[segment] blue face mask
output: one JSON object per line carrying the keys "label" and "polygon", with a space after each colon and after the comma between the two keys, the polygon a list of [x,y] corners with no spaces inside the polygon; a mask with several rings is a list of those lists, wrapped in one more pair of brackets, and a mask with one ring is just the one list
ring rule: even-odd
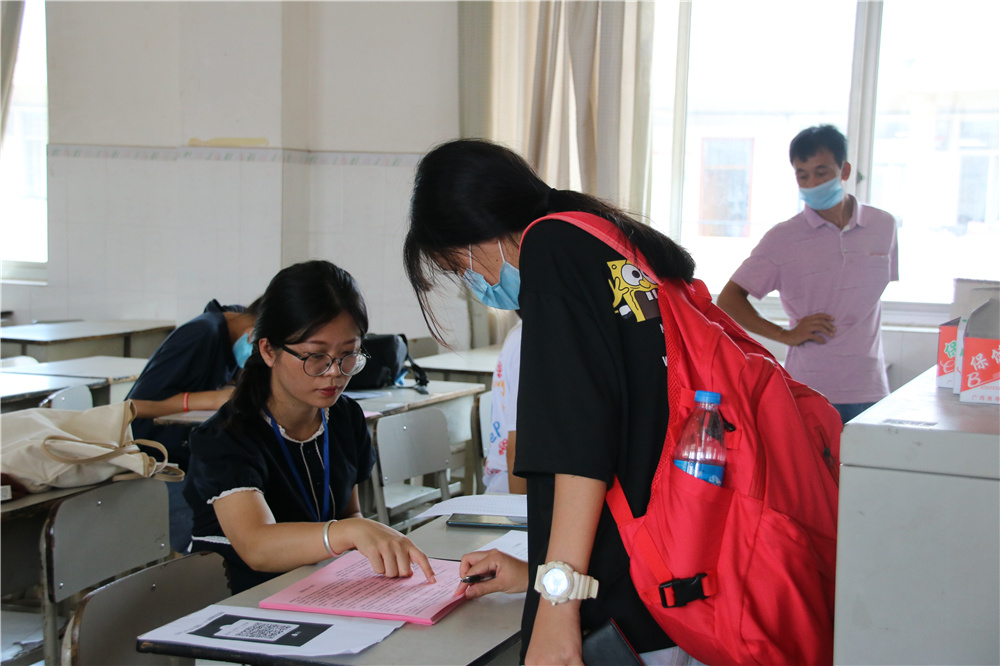
{"label": "blue face mask", "polygon": [[806,205],[813,209],[818,211],[832,208],[842,201],[844,194],[841,178],[835,177],[815,187],[809,188],[800,188],[799,195]]}
{"label": "blue face mask", "polygon": [[233,345],[233,351],[237,364],[240,368],[244,367],[246,362],[251,355],[253,350],[253,348],[248,339],[249,334],[245,333],[237,339],[237,340]]}
{"label": "blue face mask", "polygon": [[463,277],[468,287],[480,302],[489,307],[504,310],[515,310],[519,308],[518,300],[520,287],[520,272],[504,259],[501,244],[500,251],[503,262],[500,273],[499,282],[495,285],[489,285],[483,276],[472,269],[472,261],[471,246],[469,251],[470,261],[470,268],[466,269]]}

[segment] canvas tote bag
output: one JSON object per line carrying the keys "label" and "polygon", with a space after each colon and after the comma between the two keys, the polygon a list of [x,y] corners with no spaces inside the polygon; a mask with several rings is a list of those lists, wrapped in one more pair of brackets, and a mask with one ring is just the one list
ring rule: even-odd
{"label": "canvas tote bag", "polygon": [[[31,493],[43,492],[52,488],[67,488],[99,483],[109,479],[155,478],[167,481],[181,481],[185,473],[169,461],[165,447],[157,441],[133,439],[130,424],[137,414],[131,399],[123,402],[80,411],[36,408],[10,412],[0,417],[0,471],[14,477]],[[162,462],[139,449],[138,443],[162,452]]]}

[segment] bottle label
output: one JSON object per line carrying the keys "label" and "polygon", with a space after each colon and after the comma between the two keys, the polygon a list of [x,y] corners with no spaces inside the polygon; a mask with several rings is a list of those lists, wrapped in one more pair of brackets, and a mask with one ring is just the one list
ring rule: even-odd
{"label": "bottle label", "polygon": [[724,466],[701,463],[695,461],[683,460],[674,460],[675,465],[683,471],[697,478],[721,487],[724,473]]}

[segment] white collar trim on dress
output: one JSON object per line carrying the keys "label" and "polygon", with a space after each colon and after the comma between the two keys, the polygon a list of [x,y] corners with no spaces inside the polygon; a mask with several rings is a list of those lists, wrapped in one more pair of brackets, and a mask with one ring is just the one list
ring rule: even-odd
{"label": "white collar trim on dress", "polygon": [[[279,430],[284,438],[294,443],[302,444],[310,442],[321,436],[324,430],[326,422],[329,420],[329,408],[323,408],[324,415],[323,420],[314,434],[306,440],[299,440],[289,436],[281,424],[277,423]],[[261,415],[270,426],[272,422],[266,413],[262,411]]]}

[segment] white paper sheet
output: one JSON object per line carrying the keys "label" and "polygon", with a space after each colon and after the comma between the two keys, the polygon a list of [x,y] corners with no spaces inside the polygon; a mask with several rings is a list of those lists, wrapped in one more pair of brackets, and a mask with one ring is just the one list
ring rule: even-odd
{"label": "white paper sheet", "polygon": [[383,640],[405,622],[263,609],[222,605],[213,605],[140,636],[141,640],[232,650],[257,654],[315,656],[349,653],[356,653]]}
{"label": "white paper sheet", "polygon": [[498,516],[527,517],[527,510],[526,495],[520,494],[482,494],[478,495],[460,496],[433,505],[417,517],[429,517],[459,513]]}
{"label": "white paper sheet", "polygon": [[526,532],[522,530],[511,530],[504,535],[487,544],[478,550],[485,550],[496,549],[502,552],[522,560],[527,560],[528,556],[528,537]]}

